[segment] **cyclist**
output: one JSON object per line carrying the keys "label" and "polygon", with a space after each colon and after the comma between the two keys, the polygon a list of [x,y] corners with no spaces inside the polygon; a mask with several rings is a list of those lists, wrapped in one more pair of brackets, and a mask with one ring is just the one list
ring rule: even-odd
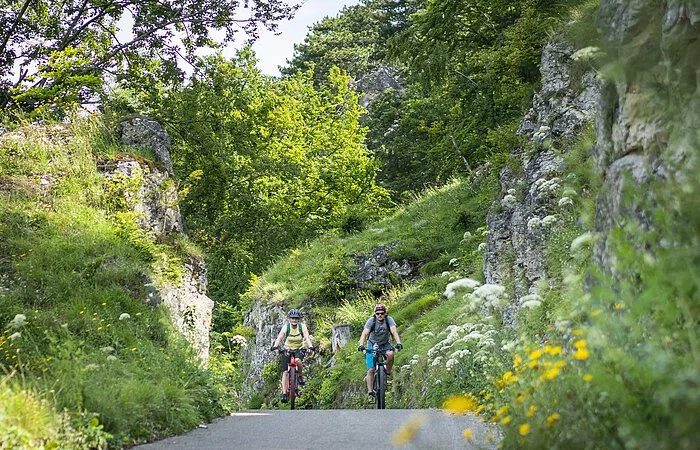
{"label": "cyclist", "polygon": [[[373,353],[369,350],[374,344],[378,344],[380,351],[385,352],[386,358],[386,375],[390,377],[394,359],[393,348],[389,341],[390,333],[396,344],[395,348],[399,352],[403,347],[397,331],[396,324],[393,318],[387,315],[387,309],[385,305],[381,304],[377,304],[374,309],[374,315],[367,320],[359,340],[358,351],[365,351],[366,359],[367,375],[366,379],[369,398],[369,402],[374,402],[375,393],[373,389],[374,369]],[[368,344],[365,348],[365,342],[368,338]]]}
{"label": "cyclist", "polygon": [[[288,314],[289,321],[282,327],[272,347],[273,352],[279,348],[293,350],[299,350],[303,348],[304,343],[306,343],[307,349],[313,353],[313,346],[306,325],[301,322],[301,312],[297,309],[291,309]],[[282,403],[288,401],[289,382],[287,369],[289,365],[290,355],[282,352],[281,357],[282,368],[281,383],[283,394],[281,398]],[[303,385],[305,381],[301,375],[301,370],[303,354],[297,352],[296,356],[299,362],[299,383]]]}

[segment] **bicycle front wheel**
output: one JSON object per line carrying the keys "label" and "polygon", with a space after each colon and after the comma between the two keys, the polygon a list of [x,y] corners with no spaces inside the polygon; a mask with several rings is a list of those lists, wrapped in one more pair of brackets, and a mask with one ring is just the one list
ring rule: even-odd
{"label": "bicycle front wheel", "polygon": [[292,366],[290,369],[289,378],[289,393],[290,409],[293,410],[295,409],[295,400],[297,395],[298,379],[296,367]]}
{"label": "bicycle front wheel", "polygon": [[385,409],[385,403],[386,381],[386,374],[384,366],[379,366],[376,376],[376,387],[377,385],[376,394],[376,399],[377,409]]}

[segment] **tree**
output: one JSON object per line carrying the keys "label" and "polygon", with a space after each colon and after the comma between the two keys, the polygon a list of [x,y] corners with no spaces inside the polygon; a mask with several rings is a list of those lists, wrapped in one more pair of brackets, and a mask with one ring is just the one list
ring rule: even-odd
{"label": "tree", "polygon": [[[251,39],[256,39],[261,26],[274,31],[279,20],[291,18],[298,7],[285,0],[140,0],[8,0],[0,8],[0,108],[20,107],[26,110],[33,110],[44,105],[60,104],[68,101],[91,102],[99,91],[102,81],[109,75],[118,79],[142,79],[147,75],[164,82],[180,82],[184,76],[178,66],[178,59],[193,63],[197,48],[216,47],[233,41],[239,32],[243,32]],[[217,42],[213,35],[221,36]]]}
{"label": "tree", "polygon": [[251,52],[244,50],[232,61],[217,55],[203,59],[193,77],[182,92],[171,97],[161,109],[161,119],[169,124],[175,137],[172,154],[176,172],[181,174],[186,195],[181,207],[196,237],[209,253],[208,264],[211,274],[210,294],[218,300],[236,303],[238,294],[246,289],[251,274],[260,274],[275,257],[324,231],[337,227],[346,213],[355,208],[377,215],[390,205],[386,192],[373,181],[378,166],[363,144],[365,130],[360,126],[358,118],[363,111],[356,95],[348,86],[349,79],[337,69],[331,71],[329,79],[319,91],[313,87],[311,71],[280,80],[264,76],[255,67],[255,59]]}

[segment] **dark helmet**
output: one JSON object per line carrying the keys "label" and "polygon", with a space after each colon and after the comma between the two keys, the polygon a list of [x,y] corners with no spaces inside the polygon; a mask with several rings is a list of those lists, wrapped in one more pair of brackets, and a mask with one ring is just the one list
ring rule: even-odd
{"label": "dark helmet", "polygon": [[387,309],[385,305],[381,304],[377,304],[374,309],[375,314],[376,313],[378,312],[382,312],[386,313]]}
{"label": "dark helmet", "polygon": [[297,309],[293,309],[289,311],[288,316],[290,318],[298,318],[300,319],[302,317],[301,312]]}

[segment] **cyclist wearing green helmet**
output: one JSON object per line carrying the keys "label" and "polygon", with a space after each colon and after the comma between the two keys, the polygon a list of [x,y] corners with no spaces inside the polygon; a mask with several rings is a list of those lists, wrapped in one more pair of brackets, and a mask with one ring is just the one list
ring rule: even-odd
{"label": "cyclist wearing green helmet", "polygon": [[[273,351],[279,349],[281,354],[281,366],[282,371],[281,380],[282,394],[281,402],[288,402],[289,380],[289,376],[287,371],[290,359],[289,353],[282,352],[286,349],[296,351],[302,350],[305,342],[307,350],[311,352],[314,350],[306,325],[300,321],[302,316],[298,309],[291,309],[288,314],[289,320],[281,329],[272,347]],[[294,353],[299,363],[299,383],[303,385],[305,381],[301,375],[301,366],[305,351]]]}

